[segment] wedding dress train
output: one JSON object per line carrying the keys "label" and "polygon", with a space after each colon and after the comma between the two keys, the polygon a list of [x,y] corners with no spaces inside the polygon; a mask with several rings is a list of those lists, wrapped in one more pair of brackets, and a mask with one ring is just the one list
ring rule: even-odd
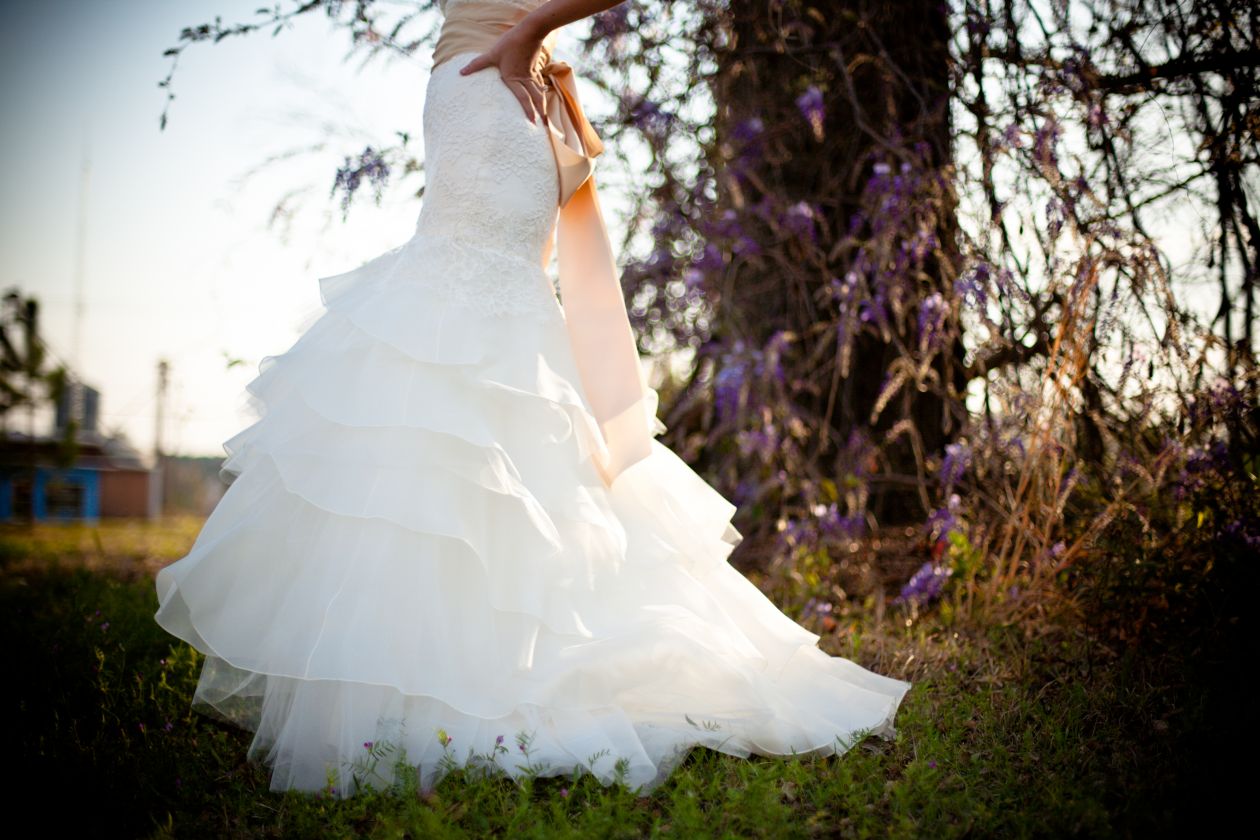
{"label": "wedding dress train", "polygon": [[[490,757],[511,776],[589,771],[606,783],[618,779],[647,793],[662,782],[692,745],[739,755],[839,754],[865,733],[888,735],[907,685],[818,650],[818,637],[788,618],[726,561],[740,536],[730,522],[736,508],[659,441],[608,485],[597,463],[606,451],[554,285],[541,262],[557,222],[557,162],[545,125],[531,123],[493,66],[463,77],[457,70],[478,53],[465,51],[433,68],[423,112],[427,186],[415,233],[407,242],[348,272],[318,280],[323,310],[288,351],[264,359],[246,390],[259,419],[226,441],[221,475],[231,483],[187,555],[158,573],[159,624],[206,655],[194,702],[256,733],[249,754],[270,764],[272,789],[353,791],[402,754],[426,787],[473,754]],[[521,14],[543,0],[475,0]],[[653,392],[646,404],[658,434]]]}

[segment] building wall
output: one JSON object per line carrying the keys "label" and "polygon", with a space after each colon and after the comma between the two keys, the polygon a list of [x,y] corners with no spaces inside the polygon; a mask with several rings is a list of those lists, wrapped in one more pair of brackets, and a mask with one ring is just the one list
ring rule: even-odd
{"label": "building wall", "polygon": [[104,517],[123,516],[149,516],[150,473],[146,470],[109,470],[100,472],[100,515]]}

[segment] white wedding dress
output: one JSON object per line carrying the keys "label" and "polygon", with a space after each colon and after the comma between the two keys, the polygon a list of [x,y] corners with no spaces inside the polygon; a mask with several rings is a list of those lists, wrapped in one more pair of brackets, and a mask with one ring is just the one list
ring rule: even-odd
{"label": "white wedding dress", "polygon": [[[230,484],[187,555],[158,573],[159,624],[207,655],[194,702],[256,733],[249,753],[271,765],[273,790],[335,788],[339,796],[389,780],[386,766],[402,755],[426,788],[472,753],[491,756],[510,775],[585,772],[649,792],[664,780],[690,747],[698,744],[739,756],[841,753],[864,733],[891,735],[894,716],[908,685],[820,651],[817,636],[789,619],[726,561],[740,534],[729,524],[735,508],[657,439],[650,455],[606,486],[590,459],[600,433],[580,383],[560,301],[541,259],[557,218],[557,168],[542,124],[532,124],[493,66],[461,77],[471,51],[433,69],[423,110],[427,185],[415,233],[407,242],[352,271],[318,280],[324,309],[289,350],[264,359],[247,389],[260,419],[226,441],[222,475]],[[543,0],[498,0],[527,8]]]}

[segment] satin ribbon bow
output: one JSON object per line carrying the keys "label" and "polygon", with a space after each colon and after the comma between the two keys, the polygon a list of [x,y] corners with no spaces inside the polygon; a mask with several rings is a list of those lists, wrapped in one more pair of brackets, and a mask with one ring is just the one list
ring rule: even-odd
{"label": "satin ribbon bow", "polygon": [[586,179],[593,174],[594,158],[604,151],[603,143],[584,113],[578,98],[573,68],[563,60],[550,60],[542,67],[541,72],[548,87],[544,112],[559,174],[559,206],[563,208]]}
{"label": "satin ribbon bow", "polygon": [[551,142],[558,173],[560,210],[556,227],[560,293],[565,320],[582,384],[601,432],[605,449],[595,460],[603,481],[610,487],[621,472],[650,454],[652,434],[665,428],[656,417],[657,393],[646,383],[626,309],[611,244],[598,201],[593,172],[594,158],[604,151],[604,144],[586,117],[579,101],[572,67],[564,61],[552,60],[547,50],[541,73],[547,85],[545,97],[546,129]]}

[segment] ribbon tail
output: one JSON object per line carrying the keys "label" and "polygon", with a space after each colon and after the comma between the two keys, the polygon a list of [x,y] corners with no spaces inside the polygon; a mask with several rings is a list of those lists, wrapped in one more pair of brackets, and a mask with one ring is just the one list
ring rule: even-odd
{"label": "ribbon tail", "polygon": [[599,207],[593,174],[580,185],[559,212],[557,249],[562,307],[581,382],[603,436],[606,450],[595,463],[609,488],[623,471],[651,454],[651,440],[656,427],[665,428],[655,419],[658,396],[646,381],[626,309],[607,230]]}

